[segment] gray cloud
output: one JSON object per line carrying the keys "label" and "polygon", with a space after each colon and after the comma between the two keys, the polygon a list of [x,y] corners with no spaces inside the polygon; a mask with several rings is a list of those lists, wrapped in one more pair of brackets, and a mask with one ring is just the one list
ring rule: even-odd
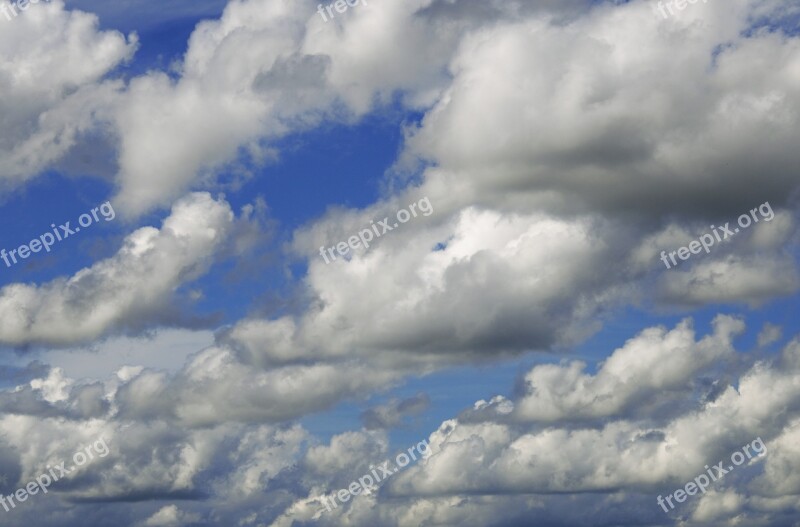
{"label": "gray cloud", "polygon": [[366,429],[371,430],[393,428],[402,424],[407,417],[411,417],[419,415],[427,410],[430,405],[430,399],[427,394],[421,393],[406,399],[393,399],[383,405],[368,409],[361,414],[361,419]]}

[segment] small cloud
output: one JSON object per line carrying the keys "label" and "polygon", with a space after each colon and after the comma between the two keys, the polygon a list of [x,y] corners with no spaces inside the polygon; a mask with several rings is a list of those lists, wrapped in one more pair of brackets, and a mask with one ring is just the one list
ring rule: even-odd
{"label": "small cloud", "polygon": [[143,523],[144,527],[178,527],[200,520],[199,515],[183,512],[174,505],[170,505],[162,508]]}
{"label": "small cloud", "polygon": [[371,430],[393,428],[399,426],[403,421],[405,417],[421,415],[430,405],[430,399],[428,395],[423,392],[412,397],[403,400],[395,399],[390,400],[387,404],[366,410],[361,415],[361,419],[366,429]]}
{"label": "small cloud", "polygon": [[764,325],[760,333],[759,333],[757,342],[759,347],[764,347],[777,341],[782,337],[782,330],[781,326],[766,322]]}

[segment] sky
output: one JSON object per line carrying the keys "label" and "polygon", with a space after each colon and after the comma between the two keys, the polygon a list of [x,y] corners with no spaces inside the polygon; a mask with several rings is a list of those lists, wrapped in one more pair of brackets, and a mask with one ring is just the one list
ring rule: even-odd
{"label": "sky", "polygon": [[800,209],[800,0],[734,0],[687,3],[650,0],[357,0],[326,5],[302,0],[54,0],[15,5],[0,4],[0,265],[0,525],[46,527],[543,526],[800,526],[800,289],[798,213]]}

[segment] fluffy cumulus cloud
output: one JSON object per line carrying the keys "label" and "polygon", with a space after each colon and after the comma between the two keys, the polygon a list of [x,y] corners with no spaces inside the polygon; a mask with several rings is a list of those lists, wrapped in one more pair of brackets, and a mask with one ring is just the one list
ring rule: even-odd
{"label": "fluffy cumulus cloud", "polygon": [[[800,38],[786,27],[800,11],[794,3],[763,1],[696,2],[672,17],[659,15],[656,2],[418,0],[361,4],[325,23],[310,0],[231,0],[220,17],[196,26],[175,69],[115,78],[117,67],[133,55],[138,39],[99,27],[94,16],[66,9],[59,0],[36,5],[0,31],[0,177],[7,187],[20,186],[50,166],[70,167],[75,153],[89,147],[111,160],[96,173],[112,181],[120,213],[133,221],[160,207],[172,207],[161,227],[138,227],[127,235],[116,253],[73,274],[39,283],[13,283],[0,288],[0,343],[10,348],[71,348],[186,323],[176,292],[205,275],[224,249],[242,258],[266,241],[260,227],[266,204],[246,205],[238,222],[227,200],[201,190],[224,183],[233,189],[279,155],[277,139],[331,122],[351,123],[389,106],[421,116],[406,123],[404,142],[380,200],[359,208],[333,208],[287,235],[286,276],[300,268],[295,305],[268,316],[246,304],[230,325],[199,335],[161,335],[165,361],[146,353],[108,359],[121,341],[104,341],[97,368],[69,369],[64,352],[0,372],[0,490],[5,496],[103,437],[111,449],[50,489],[60,498],[20,504],[6,518],[9,525],[264,526],[460,525],[489,526],[544,525],[795,525],[799,516],[800,344],[787,320],[765,322],[753,350],[738,340],[751,319],[721,308],[704,335],[684,310],[728,303],[753,310],[798,290],[796,197],[800,114]],[[373,491],[327,511],[322,500],[395,455],[390,436],[434,406],[433,395],[393,398],[360,412],[363,425],[311,426],[303,419],[447,367],[496,361],[541,351],[561,353],[523,371],[513,395],[489,397],[426,431],[430,452]],[[657,313],[682,311],[676,321],[631,332],[595,364],[568,356],[610,317],[630,305]],[[759,437],[767,449],[665,514],[657,502]],[[772,216],[666,269],[659,256],[684,246],[766,203]],[[397,211],[424,200],[431,210],[396,226]],[[367,230],[372,239],[341,254],[326,249]]]}
{"label": "fluffy cumulus cloud", "polygon": [[5,345],[24,346],[32,344],[67,345],[96,338],[113,329],[136,328],[166,313],[174,289],[204,273],[233,221],[233,215],[227,203],[215,200],[208,193],[196,193],[176,202],[169,217],[165,219],[161,228],[145,227],[127,235],[118,253],[70,276],[39,285],[17,283],[5,286],[0,292],[0,341]]}
{"label": "fluffy cumulus cloud", "polygon": [[[743,330],[743,323],[729,317],[719,317],[715,322],[715,332],[696,343],[690,320],[685,320],[677,327],[669,331],[664,328],[651,328],[629,341],[605,360],[596,375],[585,374],[586,364],[577,360],[566,365],[542,365],[531,370],[524,378],[528,392],[517,404],[513,415],[520,420],[542,422],[624,415],[626,410],[632,406],[643,409],[653,402],[668,407],[677,404],[670,396],[673,390],[682,396],[688,380],[714,365],[722,358],[729,358],[733,353],[732,338]],[[665,409],[650,408],[648,412],[661,415]],[[668,354],[671,360],[664,360]]]}
{"label": "fluffy cumulus cloud", "polygon": [[[122,87],[121,83],[103,79],[118,66],[131,57],[137,46],[136,34],[126,36],[116,31],[101,31],[96,16],[87,13],[66,11],[62,0],[33,4],[24,12],[16,11],[17,15],[10,20],[0,13],[0,92],[0,180],[4,188],[9,188],[30,178],[60,159],[74,147],[95,133],[110,102]],[[10,7],[6,7],[7,16],[11,17]]]}
{"label": "fluffy cumulus cloud", "polygon": [[[588,318],[621,297],[625,288],[614,280],[614,272],[597,272],[614,257],[610,244],[594,235],[599,231],[608,232],[609,228],[584,218],[568,220],[542,214],[504,214],[498,211],[470,207],[453,214],[435,213],[427,220],[422,217],[379,239],[365,251],[361,248],[349,259],[326,264],[317,253],[311,263],[307,281],[319,299],[318,307],[308,312],[300,323],[279,334],[300,343],[309,340],[305,335],[336,332],[337,337],[328,352],[338,354],[361,350],[374,357],[376,352],[387,354],[387,360],[401,360],[394,351],[407,350],[427,362],[456,362],[486,353],[511,353],[575,341],[586,335]],[[338,218],[337,227],[329,230],[326,223],[297,236],[297,246],[317,247],[324,239],[338,240],[369,226],[371,218],[392,217],[402,204],[397,202],[350,217]],[[565,298],[564,288],[582,291],[580,298]]]}
{"label": "fluffy cumulus cloud", "polygon": [[[797,182],[790,168],[797,153],[792,140],[797,123],[796,40],[773,26],[792,9],[773,2],[755,3],[740,1],[729,6],[698,4],[678,17],[664,19],[647,3],[601,4],[586,12],[521,10],[513,21],[495,12],[495,23],[472,28],[464,2],[458,42],[447,65],[449,80],[418,126],[410,128],[398,171],[429,161],[419,188],[360,211],[335,211],[295,235],[294,249],[311,262],[306,282],[319,302],[299,320],[249,321],[235,330],[264,362],[282,362],[290,351],[299,361],[318,336],[335,328],[337,340],[323,351],[336,354],[360,350],[405,350],[433,361],[452,361],[487,353],[499,354],[554,347],[579,341],[597,327],[597,315],[620,303],[639,302],[684,307],[733,302],[757,305],[797,290],[798,276],[794,254],[797,238],[791,198]],[[435,213],[327,265],[317,252],[350,236],[424,195],[435,205]],[[770,211],[760,222],[665,271],[658,255],[689,245],[716,225],[727,225],[754,207]],[[435,3],[414,13],[414,23],[441,24],[442,4]],[[773,48],[762,77],[752,76],[752,55]],[[770,137],[743,144],[736,127],[761,130]],[[750,182],[756,173],[762,182],[756,200]],[[701,88],[680,81],[695,78]]]}
{"label": "fluffy cumulus cloud", "polygon": [[[309,128],[325,118],[349,122],[372,108],[374,98],[389,100],[396,90],[429,90],[440,82],[449,47],[438,38],[423,36],[428,27],[413,25],[412,14],[428,2],[388,5],[379,10],[354,11],[354,19],[341,33],[326,25],[316,13],[314,2],[235,0],[229,3],[220,20],[202,22],[192,35],[177,80],[159,71],[132,80],[126,92],[117,99],[113,116],[114,127],[119,137],[119,170],[115,178],[121,188],[117,199],[123,212],[134,215],[171,201],[188,187],[213,180],[222,169],[237,165],[242,159],[258,164],[268,161],[273,155],[267,144],[291,132]],[[431,46],[442,48],[441,57],[430,62],[418,60],[423,50]],[[396,46],[397,38],[409,38],[409,33],[419,35],[413,47]],[[395,54],[403,50],[398,60],[387,59],[386,52]]]}
{"label": "fluffy cumulus cloud", "polygon": [[[123,84],[102,81],[135,48],[136,38],[97,31],[92,15],[64,11],[63,3],[53,2],[47,20],[38,12],[13,28],[31,40],[63,30],[64,20],[80,20],[85,42],[96,40],[94,60],[85,60],[89,53],[53,58],[61,68],[41,67],[41,78],[30,79],[39,89],[46,84],[54,94],[53,84],[64,83],[69,93],[76,80],[87,85],[82,98],[76,97],[64,111],[47,111],[47,117],[62,128],[75,122],[61,140],[55,142],[54,131],[41,132],[36,144],[49,140],[51,153],[34,164],[17,163],[18,178],[28,178],[75,147],[77,133],[109,132],[116,139],[106,147],[116,151],[116,163],[100,171],[115,180],[120,189],[117,200],[124,215],[135,215],[169,203],[189,187],[204,184],[241,159],[264,163],[272,154],[264,143],[318,123],[324,117],[347,121],[360,116],[378,104],[389,102],[399,92],[410,108],[425,108],[443,98],[452,74],[447,69],[464,36],[480,29],[481,24],[512,20],[522,14],[547,18],[574,16],[583,2],[578,0],[557,5],[521,2],[462,2],[457,8],[448,2],[425,0],[387,5],[377,9],[351,10],[347,25],[338,20],[334,29],[317,15],[315,3],[266,0],[231,0],[220,19],[201,23],[192,35],[177,77],[156,70]],[[45,78],[61,70],[75,72],[74,62],[87,72],[78,80]],[[43,107],[19,116],[22,129],[32,127],[42,115]],[[19,59],[27,62],[42,49],[33,48]],[[408,41],[408,46],[396,46],[399,37]],[[36,97],[28,90],[20,90],[20,96]],[[30,149],[20,148],[20,157]]]}
{"label": "fluffy cumulus cloud", "polygon": [[[469,194],[469,198],[514,203],[622,212],[643,211],[656,215],[681,211],[694,214],[739,213],[753,207],[750,182],[756,173],[765,181],[760,194],[784,204],[796,180],[786,169],[786,162],[797,155],[790,139],[797,124],[797,39],[767,28],[780,2],[753,3],[742,0],[726,4],[702,3],[668,20],[653,15],[651,2],[630,2],[623,6],[604,4],[567,24],[554,24],[546,17],[531,17],[520,22],[484,28],[463,39],[450,64],[453,81],[410,140],[408,153],[435,160],[441,168],[431,174],[433,182]],[[753,75],[753,56],[769,61],[756,66],[761,74]],[[767,18],[745,35],[757,15]],[[761,137],[750,141],[753,131]],[[694,79],[690,87],[682,80]]]}
{"label": "fluffy cumulus cloud", "polygon": [[[799,341],[793,340],[776,355],[760,356],[733,349],[731,338],[745,328],[740,320],[719,316],[710,335],[697,339],[688,320],[669,330],[657,327],[646,329],[611,354],[597,373],[576,379],[574,364],[535,366],[526,376],[528,391],[512,401],[500,397],[492,404],[483,403],[444,423],[429,436],[430,454],[389,481],[377,494],[359,496],[345,506],[316,516],[307,496],[301,496],[272,525],[312,524],[331,525],[423,525],[431,523],[475,525],[524,525],[532,516],[544,525],[636,523],[671,525],[681,517],[686,525],[785,525],[800,506],[800,491],[791,469],[800,462],[796,442],[800,411]],[[704,493],[695,488],[689,500],[674,501],[666,513],[657,501],[711,470],[718,482],[708,477]],[[706,382],[715,368],[719,372],[739,371],[728,385],[711,385]],[[328,449],[357,441],[358,433],[335,440]],[[344,453],[327,452],[324,464],[340,463]],[[572,403],[594,389],[602,396],[577,404]],[[647,357],[642,364],[631,363],[636,350]],[[665,392],[670,400],[659,410],[657,398]],[[368,453],[367,446],[350,444],[353,449]],[[331,484],[333,488],[345,486],[342,481]]]}
{"label": "fluffy cumulus cloud", "polygon": [[203,426],[230,421],[253,422],[286,420],[328,408],[343,399],[385,388],[399,381],[405,372],[381,368],[359,361],[286,366],[281,368],[257,369],[239,360],[230,348],[212,347],[194,356],[177,375],[171,376],[159,371],[144,370],[119,389],[118,398],[120,415],[132,419],[151,419],[158,418],[175,419],[185,426]]}
{"label": "fluffy cumulus cloud", "polygon": [[[532,515],[547,525],[649,521],[653,525],[668,525],[681,516],[688,525],[733,525],[745,519],[752,525],[775,525],[774,518],[796,513],[800,491],[790,468],[800,463],[796,439],[800,414],[800,339],[792,340],[776,354],[738,351],[732,340],[746,328],[742,321],[729,316],[718,316],[709,335],[697,337],[688,319],[671,328],[649,327],[612,352],[594,374],[584,373],[581,362],[534,366],[525,376],[524,390],[511,399],[496,397],[442,423],[426,440],[426,454],[373,491],[327,511],[323,498],[349,486],[394,456],[382,431],[354,430],[321,442],[291,421],[291,413],[268,415],[279,401],[300,406],[307,387],[329,381],[306,381],[284,370],[258,388],[265,392],[259,402],[245,372],[237,374],[236,397],[214,422],[202,418],[190,426],[174,427],[175,419],[157,411],[166,395],[158,375],[124,367],[113,377],[93,386],[75,382],[54,369],[16,388],[3,402],[7,415],[0,421],[5,457],[0,457],[3,472],[23,481],[32,480],[48,466],[73,458],[74,452],[103,438],[110,451],[51,489],[66,498],[91,502],[113,496],[132,502],[115,512],[149,525],[213,524],[220,521],[262,522],[268,525],[417,525],[433,522],[473,525],[519,525]],[[665,515],[656,498],[670,495],[721,462],[728,475]],[[194,401],[227,399],[231,393],[194,394]],[[381,415],[419,404],[416,397],[412,402],[388,404]],[[208,359],[200,356],[186,367],[185,378]],[[154,508],[147,498],[180,501]],[[203,375],[207,378],[220,367],[213,362]],[[16,517],[22,521],[32,513],[22,509]],[[254,413],[257,406],[271,406],[259,416]],[[751,457],[731,458],[737,450]],[[131,414],[133,406],[146,413]],[[238,418],[249,412],[250,422]],[[282,378],[291,384],[279,387]]]}

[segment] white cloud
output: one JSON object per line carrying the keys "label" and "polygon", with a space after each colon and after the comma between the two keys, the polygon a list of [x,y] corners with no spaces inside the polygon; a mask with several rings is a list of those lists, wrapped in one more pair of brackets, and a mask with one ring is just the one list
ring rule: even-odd
{"label": "white cloud", "polygon": [[[599,270],[614,258],[612,249],[602,240],[610,226],[584,218],[565,220],[542,214],[504,214],[495,210],[468,208],[451,215],[437,211],[425,222],[420,219],[382,237],[366,251],[359,249],[349,262],[341,260],[328,265],[317,255],[311,262],[306,281],[318,300],[298,324],[259,330],[261,334],[296,343],[300,349],[315,341],[330,342],[324,349],[330,355],[386,352],[387,360],[412,360],[397,356],[397,349],[419,355],[429,365],[467,360],[489,353],[519,352],[578,341],[593,329],[587,320],[603,306],[613,305],[624,289]],[[309,230],[297,233],[295,247],[316,253],[325,240],[342,239],[390,213],[392,205],[388,203],[356,214],[332,215]],[[269,357],[273,350],[288,349],[287,344],[265,347],[252,330],[241,343],[267,360],[286,360],[281,357]],[[581,291],[581,295],[565,295],[565,291]]]}
{"label": "white cloud", "polygon": [[136,35],[125,36],[115,31],[100,31],[97,16],[77,11],[66,11],[62,0],[36,4],[10,21],[1,16],[0,48],[0,172],[4,186],[10,187],[34,176],[67,153],[84,135],[96,129],[110,102],[122,87],[120,82],[102,82],[103,78],[124,61],[131,57],[137,45]]}
{"label": "white cloud", "polygon": [[75,344],[99,337],[112,330],[134,329],[144,321],[152,321],[166,311],[175,288],[198,277],[206,271],[217,247],[223,240],[233,220],[233,215],[227,203],[213,200],[209,194],[197,193],[178,201],[160,229],[144,227],[127,236],[118,254],[79,271],[69,278],[59,278],[43,285],[11,284],[0,290],[0,341],[7,345],[20,346],[42,344],[61,346]]}
{"label": "white cloud", "polygon": [[187,513],[181,510],[176,505],[163,506],[162,508],[144,522],[144,527],[179,527],[196,522],[199,518],[199,516]]}
{"label": "white cloud", "polygon": [[664,328],[649,328],[627,342],[603,361],[596,375],[585,374],[586,364],[577,360],[565,365],[542,365],[534,368],[525,375],[526,395],[516,402],[514,416],[524,421],[555,422],[567,419],[619,416],[631,406],[645,407],[656,399],[663,405],[675,404],[673,392],[685,392],[688,383],[705,369],[723,359],[730,358],[734,351],[731,339],[744,330],[744,323],[730,317],[720,316],[714,322],[714,333],[696,342],[690,319],[684,320],[675,329],[668,331]]}

